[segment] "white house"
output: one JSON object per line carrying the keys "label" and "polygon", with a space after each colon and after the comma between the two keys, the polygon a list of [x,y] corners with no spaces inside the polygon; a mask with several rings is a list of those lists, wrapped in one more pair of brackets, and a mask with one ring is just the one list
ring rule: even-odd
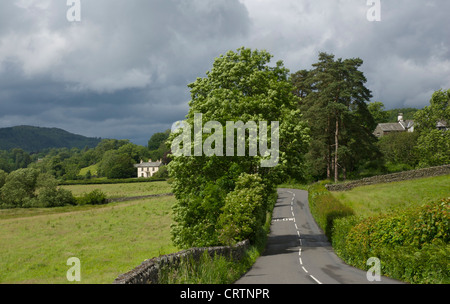
{"label": "white house", "polygon": [[154,162],[153,163],[151,159],[147,162],[143,162],[142,159],[140,163],[135,165],[137,169],[137,177],[139,178],[143,178],[152,177],[157,171],[158,173],[159,168],[163,165],[161,160]]}

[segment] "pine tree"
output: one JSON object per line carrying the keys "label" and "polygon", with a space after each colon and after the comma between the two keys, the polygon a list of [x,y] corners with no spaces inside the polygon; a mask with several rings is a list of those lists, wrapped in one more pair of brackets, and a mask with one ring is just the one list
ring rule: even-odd
{"label": "pine tree", "polygon": [[338,181],[340,171],[346,179],[348,169],[354,170],[356,166],[369,157],[378,150],[374,145],[375,139],[372,132],[375,127],[375,122],[367,106],[368,102],[372,96],[370,91],[364,85],[367,81],[364,75],[358,68],[364,63],[360,58],[334,60],[334,54],[320,53],[318,62],[312,65],[313,69],[309,71],[302,70],[293,75],[291,79],[296,88],[298,95],[303,97],[299,107],[304,115],[303,119],[309,123],[312,138],[308,155],[312,172],[321,176],[326,172],[326,177]]}

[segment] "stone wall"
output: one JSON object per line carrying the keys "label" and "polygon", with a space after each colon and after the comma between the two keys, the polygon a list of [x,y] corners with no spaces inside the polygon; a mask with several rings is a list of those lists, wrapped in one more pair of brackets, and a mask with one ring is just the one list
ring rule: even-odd
{"label": "stone wall", "polygon": [[329,184],[325,187],[330,191],[345,191],[350,190],[355,187],[374,184],[385,183],[408,180],[419,178],[430,177],[450,174],[450,165],[445,165],[441,166],[414,170],[395,173],[392,174],[375,176],[355,181],[339,184]]}
{"label": "stone wall", "polygon": [[225,256],[237,261],[241,259],[248,248],[250,244],[248,240],[239,243],[233,246],[208,247],[204,248],[193,248],[147,260],[134,269],[116,278],[113,284],[158,284],[159,282],[160,269],[164,267],[177,267],[181,262],[192,258],[195,261],[199,261],[204,252],[207,251],[211,257],[218,255]]}

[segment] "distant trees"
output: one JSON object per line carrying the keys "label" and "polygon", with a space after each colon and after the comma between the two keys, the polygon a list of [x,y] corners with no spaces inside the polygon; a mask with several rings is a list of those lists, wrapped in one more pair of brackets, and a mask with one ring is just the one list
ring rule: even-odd
{"label": "distant trees", "polygon": [[171,130],[169,129],[164,132],[154,133],[148,142],[148,148],[150,151],[150,158],[155,161],[162,159],[163,163],[168,164],[170,161],[169,157],[170,151],[170,147],[168,147],[166,143],[170,135]]}
{"label": "distant trees", "polygon": [[338,181],[340,175],[345,180],[349,171],[354,171],[379,155],[379,151],[375,145],[376,139],[372,134],[376,124],[372,114],[369,110],[367,103],[372,96],[370,91],[365,87],[366,79],[359,67],[364,63],[360,58],[346,59],[335,59],[334,54],[320,53],[318,62],[312,65],[312,70],[300,70],[291,76],[292,82],[295,87],[294,93],[302,98],[299,105],[302,115],[302,120],[308,123],[311,130],[311,140],[307,156],[309,170],[314,178],[326,178]]}
{"label": "distant trees", "polygon": [[446,124],[447,128],[450,128],[450,89],[446,90],[439,90],[433,93],[430,101],[430,105],[419,111],[414,115],[415,123],[415,131],[419,134],[417,146],[420,167],[435,166],[445,164],[450,164],[450,131],[440,130],[437,127],[438,123]]}
{"label": "distant trees", "polygon": [[372,116],[374,120],[377,124],[381,123],[385,123],[389,122],[390,115],[386,110],[385,112],[385,107],[383,103],[381,102],[372,102],[368,104],[368,109]]}
{"label": "distant trees", "polygon": [[18,208],[41,207],[56,207],[71,204],[75,204],[75,200],[70,191],[58,188],[58,183],[52,175],[46,173],[42,173],[35,169],[29,168],[24,169],[19,169],[7,174],[3,171],[0,171],[0,208]]}

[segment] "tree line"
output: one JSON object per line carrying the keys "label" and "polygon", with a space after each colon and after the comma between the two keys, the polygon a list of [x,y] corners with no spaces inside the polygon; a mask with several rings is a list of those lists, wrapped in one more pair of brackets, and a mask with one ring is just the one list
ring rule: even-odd
{"label": "tree line", "polygon": [[[104,139],[94,148],[48,148],[38,153],[29,153],[19,148],[13,149],[8,151],[4,150],[0,150],[0,170],[10,173],[19,169],[28,168],[32,168],[42,173],[48,174],[61,181],[84,179],[89,179],[95,177],[104,177],[113,179],[128,178],[136,177],[136,168],[133,166],[141,161],[140,160],[148,161],[149,159],[156,160],[162,160],[164,164],[170,162],[169,151],[165,142],[169,135],[169,129],[168,131],[156,133],[149,139],[147,147],[134,144],[127,140]],[[87,170],[81,175],[79,171],[92,166],[92,170]]]}

